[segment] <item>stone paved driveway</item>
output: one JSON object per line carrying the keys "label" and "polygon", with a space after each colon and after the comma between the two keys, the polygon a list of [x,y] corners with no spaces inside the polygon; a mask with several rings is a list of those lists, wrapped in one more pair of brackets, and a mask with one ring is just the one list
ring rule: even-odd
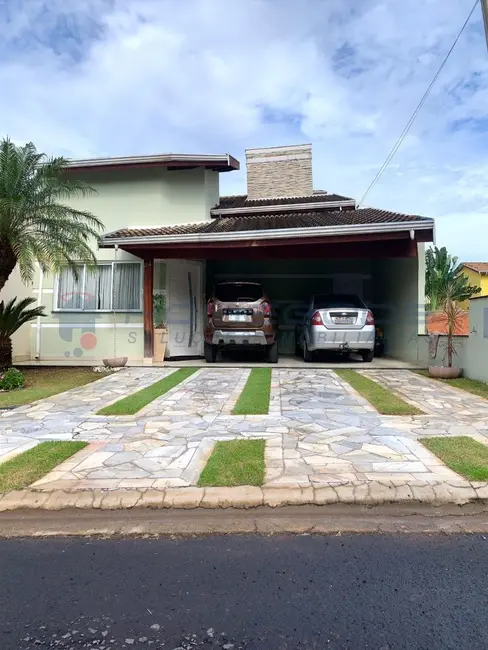
{"label": "stone paved driveway", "polygon": [[432,482],[459,478],[415,440],[421,435],[472,435],[481,440],[488,438],[488,404],[483,400],[404,370],[388,371],[364,371],[367,375],[394,390],[426,412],[425,416],[405,417],[381,416],[332,371],[311,368],[273,369],[272,396],[269,415],[263,416],[232,416],[231,411],[249,375],[250,369],[209,367],[199,371],[134,416],[112,417],[94,415],[98,409],[173,372],[174,368],[133,368],[35,404],[3,413],[0,420],[0,459],[48,439],[80,439],[92,443],[37,483],[38,489],[131,488],[186,486],[195,484],[216,440],[256,437],[266,439],[266,481],[268,485],[310,486],[337,485],[353,480],[419,479]]}

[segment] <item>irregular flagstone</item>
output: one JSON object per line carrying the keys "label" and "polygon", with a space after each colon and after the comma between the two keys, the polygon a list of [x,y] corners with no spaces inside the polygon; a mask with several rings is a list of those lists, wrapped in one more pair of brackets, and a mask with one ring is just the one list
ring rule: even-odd
{"label": "irregular flagstone", "polygon": [[488,439],[488,409],[484,401],[468,394],[464,395],[407,371],[361,371],[420,405],[429,415],[403,417],[381,416],[330,370],[304,369],[273,369],[270,410],[267,416],[232,416],[231,411],[249,375],[249,369],[235,368],[204,368],[133,416],[97,416],[94,410],[156,381],[174,370],[150,368],[128,369],[94,383],[10,412],[0,418],[0,459],[36,444],[41,440],[74,438],[91,442],[90,446],[62,464],[36,484],[38,490],[99,488],[113,489],[182,487],[195,484],[216,441],[244,438],[262,438],[266,440],[266,484],[270,486],[318,488],[364,482],[375,477],[420,480],[429,485],[458,477],[417,441],[418,437],[432,435],[470,435],[482,440]]}

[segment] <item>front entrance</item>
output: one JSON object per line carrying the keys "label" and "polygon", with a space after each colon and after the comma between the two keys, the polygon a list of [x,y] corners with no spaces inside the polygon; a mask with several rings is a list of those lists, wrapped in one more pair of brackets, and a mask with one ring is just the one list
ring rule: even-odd
{"label": "front entrance", "polygon": [[167,356],[171,358],[180,357],[194,357],[203,355],[203,344],[204,284],[203,280],[204,272],[204,263],[199,261],[179,260],[167,260],[168,340],[168,351]]}

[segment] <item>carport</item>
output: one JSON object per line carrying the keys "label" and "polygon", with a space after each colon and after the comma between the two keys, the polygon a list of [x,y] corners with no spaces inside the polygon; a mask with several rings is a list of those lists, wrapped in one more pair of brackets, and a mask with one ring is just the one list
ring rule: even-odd
{"label": "carport", "polygon": [[153,323],[152,302],[155,262],[165,260],[167,267],[169,349],[170,357],[195,357],[201,354],[199,343],[205,317],[205,300],[214,282],[225,280],[256,280],[262,282],[279,313],[281,354],[293,354],[295,327],[311,294],[315,292],[356,292],[374,312],[376,320],[385,329],[385,355],[408,361],[417,360],[417,339],[422,316],[423,244],[433,240],[433,219],[372,209],[330,209],[303,212],[297,204],[293,210],[278,214],[220,216],[207,222],[157,228],[125,229],[106,234],[100,245],[107,247],[117,246],[144,260],[144,357],[151,358],[153,354]]}

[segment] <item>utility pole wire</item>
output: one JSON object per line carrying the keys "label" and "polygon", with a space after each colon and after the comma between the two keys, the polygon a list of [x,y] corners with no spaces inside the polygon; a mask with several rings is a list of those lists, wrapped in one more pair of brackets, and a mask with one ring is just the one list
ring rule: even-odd
{"label": "utility pole wire", "polygon": [[488,0],[480,0],[482,9],[483,18],[485,34],[487,42],[487,47],[488,45]]}
{"label": "utility pole wire", "polygon": [[[359,208],[367,196],[373,188],[388,166],[398,150],[428,97],[433,87],[441,73],[468,23],[477,5],[479,0],[475,0],[474,4],[468,16],[455,39],[419,103],[387,157],[383,164],[370,184],[359,202],[358,206]],[[487,39],[488,37],[488,8],[487,4],[488,0],[481,0],[482,6],[486,9],[487,23]]]}

